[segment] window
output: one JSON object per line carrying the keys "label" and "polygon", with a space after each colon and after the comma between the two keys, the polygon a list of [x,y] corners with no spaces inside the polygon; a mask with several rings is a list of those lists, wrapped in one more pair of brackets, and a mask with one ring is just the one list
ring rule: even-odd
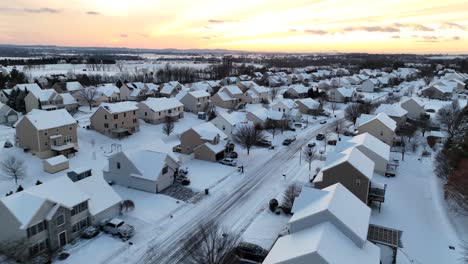
{"label": "window", "polygon": [[120,170],[121,166],[120,162],[117,162],[116,164],[118,170],[119,168]]}
{"label": "window", "polygon": [[159,112],[159,116],[161,116],[161,112]]}
{"label": "window", "polygon": [[133,119],[133,123],[136,123],[137,121],[137,119]]}
{"label": "window", "polygon": [[107,119],[107,115],[104,115],[104,119],[108,120]]}
{"label": "window", "polygon": [[59,215],[56,219],[56,226],[58,227],[64,224],[65,222],[65,217],[62,213],[62,215]]}
{"label": "window", "polygon": [[118,115],[116,113],[114,116],[114,119],[118,119]]}
{"label": "window", "polygon": [[382,137],[384,135],[383,131],[381,131],[380,134]]}
{"label": "window", "polygon": [[356,186],[360,186],[361,184],[361,180],[360,179],[356,179],[356,183],[355,181],[356,185]]}
{"label": "window", "polygon": [[73,216],[88,209],[88,205],[86,201],[84,202],[83,202],[73,207],[72,212],[71,210],[71,215]]}
{"label": "window", "polygon": [[162,170],[162,174],[166,174],[168,171],[168,166],[165,166]]}
{"label": "window", "polygon": [[117,124],[114,124],[113,128],[114,127],[115,130],[118,126],[117,125]]}
{"label": "window", "polygon": [[172,113],[172,109],[168,110],[168,113],[171,114]]}
{"label": "window", "polygon": [[27,236],[30,237],[31,237],[47,229],[47,225],[45,221],[44,221],[28,228],[27,231]]}
{"label": "window", "polygon": [[46,132],[44,132],[44,135],[47,136],[49,134]]}
{"label": "window", "polygon": [[136,115],[136,111],[133,111],[133,114]]}
{"label": "window", "polygon": [[124,113],[124,117],[126,117],[126,113]]}
{"label": "window", "polygon": [[84,229],[88,226],[88,218],[86,218],[73,225],[72,228],[72,232],[75,233]]}
{"label": "window", "polygon": [[47,141],[44,143],[46,147],[47,145],[48,147],[48,142]]}
{"label": "window", "polygon": [[144,115],[147,116],[147,112],[146,111]]}
{"label": "window", "polygon": [[46,240],[44,240],[35,244],[29,248],[29,252],[30,256],[33,256],[38,254],[44,251],[48,248],[48,245],[49,243],[47,238]]}
{"label": "window", "polygon": [[225,130],[226,129],[225,125],[223,125],[222,130]]}
{"label": "window", "polygon": [[109,128],[109,124],[108,123],[104,123],[104,128]]}

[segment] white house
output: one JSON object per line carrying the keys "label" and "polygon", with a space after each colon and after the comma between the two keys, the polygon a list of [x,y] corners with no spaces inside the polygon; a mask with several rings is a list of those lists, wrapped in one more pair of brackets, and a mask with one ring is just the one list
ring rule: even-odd
{"label": "white house", "polygon": [[229,113],[223,112],[222,112],[217,115],[217,117],[210,121],[213,125],[214,125],[220,130],[224,132],[228,137],[228,138],[232,140],[232,137],[236,130],[235,130],[238,124],[240,123],[244,123],[246,122],[245,115],[238,112]]}

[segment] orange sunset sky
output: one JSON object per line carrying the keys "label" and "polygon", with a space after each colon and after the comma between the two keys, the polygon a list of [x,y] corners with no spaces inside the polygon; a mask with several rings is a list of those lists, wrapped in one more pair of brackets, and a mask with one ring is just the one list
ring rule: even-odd
{"label": "orange sunset sky", "polygon": [[211,49],[216,48],[255,51],[307,52],[435,53],[468,53],[468,2],[451,0],[436,1],[428,0],[395,0],[389,1],[345,0],[322,1],[318,0],[165,0],[2,0],[0,7],[0,44],[44,44],[70,46],[93,46],[143,48],[176,48],[181,49],[204,48]]}

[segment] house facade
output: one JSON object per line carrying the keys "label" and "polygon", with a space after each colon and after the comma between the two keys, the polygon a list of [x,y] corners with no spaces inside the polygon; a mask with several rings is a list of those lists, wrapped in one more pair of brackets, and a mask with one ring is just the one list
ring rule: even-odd
{"label": "house facade", "polygon": [[182,96],[181,95],[180,101],[184,106],[185,111],[196,113],[205,111],[210,104],[210,94],[207,92],[203,90],[199,90],[195,91],[186,93]]}
{"label": "house facade", "polygon": [[210,161],[216,161],[222,159],[224,156],[224,151],[227,137],[228,136],[216,127],[216,126],[209,122],[203,123],[193,127],[182,133],[180,137],[181,142],[180,147],[181,153],[188,155],[194,153],[195,157],[198,159]]}
{"label": "house facade", "polygon": [[34,109],[20,120],[16,125],[16,140],[17,146],[28,151],[42,159],[60,155],[68,156],[78,151],[77,126],[76,120],[64,109],[48,111]]}
{"label": "house facade", "polygon": [[178,100],[174,98],[148,98],[148,99],[137,104],[138,110],[138,117],[148,123],[153,124],[160,124],[165,122],[166,118],[170,118],[175,121],[184,117],[184,105]]}
{"label": "house facade", "polygon": [[295,102],[297,107],[302,114],[316,115],[321,113],[322,111],[320,108],[320,103],[310,98],[306,98],[304,99],[297,99]]}
{"label": "house facade", "polygon": [[126,101],[110,104],[112,103],[102,103],[100,106],[93,114],[90,118],[91,128],[102,134],[106,135],[113,138],[120,138],[128,136],[133,134],[139,131],[138,115],[137,114],[138,108],[135,103]]}
{"label": "house facade", "polygon": [[402,108],[406,110],[408,113],[408,117],[414,119],[418,119],[421,115],[421,114],[425,113],[424,105],[423,104],[419,99],[415,98],[407,98],[402,100],[400,104]]}
{"label": "house facade", "polygon": [[393,146],[393,143],[397,126],[396,122],[385,114],[379,113],[374,117],[367,121],[360,124],[358,130],[358,134],[368,133],[390,146]]}
{"label": "house facade", "polygon": [[7,124],[7,125],[16,123],[17,122],[19,117],[18,113],[7,105],[3,103],[0,102],[0,124]]}

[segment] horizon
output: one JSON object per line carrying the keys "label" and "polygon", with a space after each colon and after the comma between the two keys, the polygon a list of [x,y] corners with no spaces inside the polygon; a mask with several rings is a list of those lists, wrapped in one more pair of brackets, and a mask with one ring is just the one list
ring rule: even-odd
{"label": "horizon", "polygon": [[455,55],[468,53],[468,7],[464,1],[452,0],[442,2],[429,1],[432,8],[427,8],[427,1],[418,0],[406,1],[401,0],[375,3],[367,0],[349,1],[301,0],[285,3],[279,0],[238,1],[234,3],[211,0],[202,0],[195,3],[185,0],[175,2],[142,0],[103,0],[99,1],[83,0],[62,1],[54,0],[35,1],[31,0],[12,0],[0,8],[3,19],[0,23],[0,42],[12,45],[35,45],[69,47],[149,49],[223,49],[248,52],[285,53],[359,53],[382,54],[446,54]]}

